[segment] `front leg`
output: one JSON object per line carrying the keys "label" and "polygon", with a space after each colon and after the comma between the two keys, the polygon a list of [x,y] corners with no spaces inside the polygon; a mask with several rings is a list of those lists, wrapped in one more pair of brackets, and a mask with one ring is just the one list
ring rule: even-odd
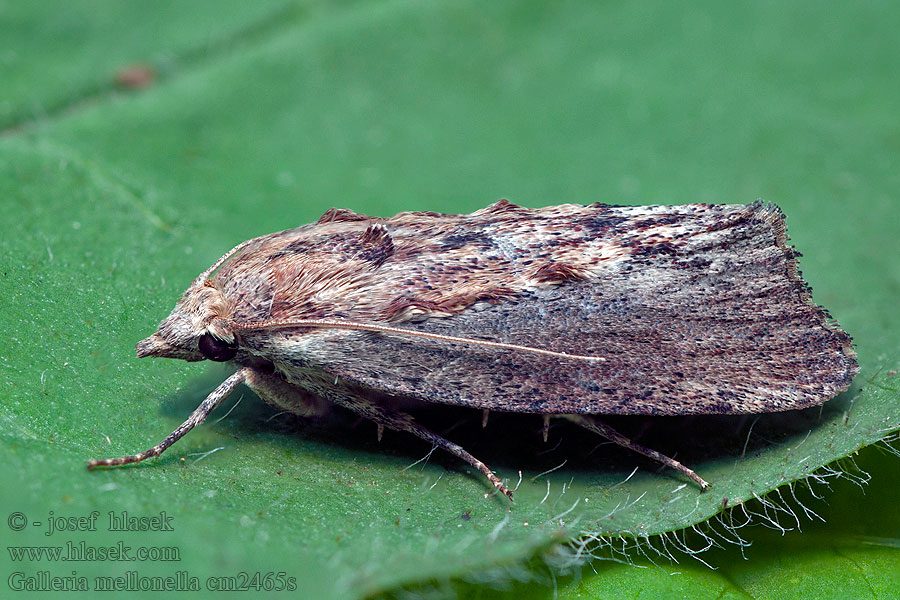
{"label": "front leg", "polygon": [[117,458],[97,460],[93,459],[88,462],[87,468],[92,471],[95,467],[116,466],[139,462],[151,457],[157,457],[168,448],[196,426],[204,422],[208,415],[236,388],[255,372],[251,367],[243,367],[228,378],[214,390],[207,397],[188,418],[184,423],[177,428],[159,444],[141,453]]}
{"label": "front leg", "polygon": [[177,428],[159,444],[141,453],[122,457],[88,461],[88,470],[98,467],[117,466],[139,462],[151,457],[156,457],[198,425],[204,422],[210,413],[243,382],[266,402],[295,414],[303,416],[317,416],[326,414],[330,407],[327,402],[302,389],[292,385],[277,376],[252,367],[242,367],[211,392],[183,424]]}

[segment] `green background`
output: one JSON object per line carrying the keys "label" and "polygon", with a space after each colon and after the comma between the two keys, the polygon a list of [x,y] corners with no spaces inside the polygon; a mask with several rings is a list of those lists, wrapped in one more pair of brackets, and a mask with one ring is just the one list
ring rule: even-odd
{"label": "green background", "polygon": [[[32,522],[21,531],[3,526],[2,590],[10,573],[170,575],[179,570],[199,578],[282,571],[296,579],[298,597],[428,596],[559,598],[847,598],[892,597],[900,583],[900,523],[895,500],[900,461],[873,443],[900,427],[897,300],[900,296],[899,54],[894,28],[900,12],[892,3],[847,4],[590,3],[385,2],[165,3],[68,2],[0,4],[0,195],[4,232],[0,238],[0,406],[2,515],[21,512]],[[479,417],[450,411],[421,416],[487,462],[519,489],[513,507],[491,496],[480,477],[439,452],[411,468],[430,448],[390,431],[379,445],[372,426],[344,415],[311,423],[278,416],[247,391],[238,391],[209,421],[156,461],[126,469],[87,474],[85,459],[141,451],[171,431],[228,372],[224,366],[136,359],[133,343],[151,333],[193,277],[240,240],[312,221],[332,205],[386,217],[402,209],[468,213],[503,197],[527,206],[596,201],[627,204],[774,201],[788,213],[788,228],[815,296],[856,339],[862,371],[850,391],[816,411],[751,419],[614,420],[615,424],[685,461],[715,485],[703,496],[676,475],[560,424],[545,447],[537,420],[499,416],[482,432]],[[81,562],[14,560],[7,547],[67,543],[179,549],[179,561]],[[173,532],[108,532],[107,512],[172,516]],[[86,516],[99,510],[99,531],[45,534],[47,516]],[[157,79],[144,89],[125,89],[115,81],[118,70],[133,64],[151,65]],[[719,544],[693,558],[680,547],[702,548]],[[599,539],[579,554],[579,540]],[[864,491],[853,482],[872,475]]]}

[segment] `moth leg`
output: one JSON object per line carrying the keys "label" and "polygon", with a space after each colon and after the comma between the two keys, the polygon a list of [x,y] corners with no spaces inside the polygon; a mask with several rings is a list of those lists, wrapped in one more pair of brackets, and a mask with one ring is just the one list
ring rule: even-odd
{"label": "moth leg", "polygon": [[236,388],[245,381],[252,369],[246,367],[240,369],[219,385],[195,410],[182,425],[177,428],[159,444],[141,453],[124,457],[98,460],[94,459],[88,461],[87,470],[92,470],[96,467],[118,466],[142,461],[148,458],[158,456],[192,429],[203,422],[212,411]]}
{"label": "moth leg", "polygon": [[350,394],[343,390],[331,389],[332,393],[327,395],[328,399],[382,426],[395,430],[408,432],[450,453],[471,465],[488,478],[495,488],[512,500],[512,493],[490,469],[486,464],[476,458],[460,446],[434,433],[415,422],[409,414],[397,411],[389,410],[374,402],[359,396]]}
{"label": "moth leg", "polygon": [[595,418],[587,415],[561,415],[573,422],[617,444],[655,460],[685,475],[694,481],[704,490],[709,488],[710,484],[704,480],[695,472],[681,463],[659,452],[638,444]]}

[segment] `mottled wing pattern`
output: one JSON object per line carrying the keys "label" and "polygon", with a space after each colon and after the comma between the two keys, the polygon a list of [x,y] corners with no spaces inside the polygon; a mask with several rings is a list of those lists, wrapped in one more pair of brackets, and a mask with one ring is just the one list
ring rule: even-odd
{"label": "mottled wing pattern", "polygon": [[212,282],[232,301],[234,322],[275,321],[309,318],[346,318],[362,321],[401,323],[417,319],[453,315],[483,301],[498,302],[531,290],[552,287],[566,281],[606,277],[628,268],[634,258],[662,256],[689,240],[717,238],[717,231],[744,217],[750,208],[740,205],[703,205],[632,207],[563,205],[536,209],[523,208],[503,201],[466,216],[425,212],[406,212],[385,220],[341,210],[330,209],[316,224],[253,239],[220,268]]}
{"label": "mottled wing pattern", "polygon": [[[591,362],[388,334],[298,328],[247,335],[242,343],[261,356],[292,356],[295,364],[338,381],[388,393],[448,404],[535,413],[672,414],[749,413],[800,408],[823,402],[848,387],[857,367],[850,340],[813,301],[796,268],[796,252],[787,245],[782,213],[773,205],[693,205],[670,207],[565,206],[533,210],[500,203],[471,215],[405,213],[384,221],[345,212],[312,228],[274,234],[297,239],[260,238],[254,248],[254,265],[243,264],[239,255],[217,273],[217,285],[234,296],[229,282],[267,257],[273,275],[257,268],[263,301],[250,311],[240,297],[233,300],[245,313],[235,315],[236,322],[305,318],[344,318],[606,358],[604,362]],[[281,253],[290,245],[316,263],[322,285],[312,285],[313,273],[297,263],[286,274]],[[301,303],[296,280],[304,278]],[[266,243],[281,250],[265,252]]]}

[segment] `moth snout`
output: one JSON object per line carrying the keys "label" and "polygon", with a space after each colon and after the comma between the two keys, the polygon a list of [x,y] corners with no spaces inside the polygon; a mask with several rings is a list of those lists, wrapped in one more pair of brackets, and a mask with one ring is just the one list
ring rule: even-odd
{"label": "moth snout", "polygon": [[136,348],[137,356],[140,358],[151,356],[155,357],[176,358],[191,361],[203,360],[203,356],[194,351],[175,346],[166,341],[163,337],[156,333],[144,339],[137,343]]}

